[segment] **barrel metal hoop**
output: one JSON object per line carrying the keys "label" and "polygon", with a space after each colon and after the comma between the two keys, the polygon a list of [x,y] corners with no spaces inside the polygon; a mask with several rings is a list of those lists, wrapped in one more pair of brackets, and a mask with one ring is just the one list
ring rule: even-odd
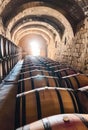
{"label": "barrel metal hoop", "polygon": [[67,78],[67,80],[68,80],[70,85],[73,90],[74,88],[74,87],[70,79],[71,78]]}
{"label": "barrel metal hoop", "polygon": [[[32,89],[35,89],[34,82],[34,78],[31,78],[31,83]],[[30,71],[30,75],[33,75],[31,73]]]}
{"label": "barrel metal hoop", "polygon": [[24,94],[22,97],[22,125],[23,127],[26,123],[26,98],[25,100],[26,96]]}
{"label": "barrel metal hoop", "polygon": [[83,113],[82,107],[78,96],[77,97],[78,89],[77,91],[73,91],[74,94],[78,104],[79,108],[79,113]]}
{"label": "barrel metal hoop", "polygon": [[78,114],[74,114],[79,118],[80,118],[80,119],[87,128],[88,128],[88,120],[85,120],[87,119],[82,116]]}
{"label": "barrel metal hoop", "polygon": [[57,88],[55,88],[55,89],[58,99],[59,102],[61,107],[60,106],[61,110],[60,109],[61,113],[64,113],[64,108],[61,96]]}
{"label": "barrel metal hoop", "polygon": [[40,99],[39,92],[38,90],[35,90],[36,101],[37,103],[37,108],[38,120],[41,119],[42,116],[41,107]]}
{"label": "barrel metal hoop", "polygon": [[70,88],[71,88],[71,85],[68,79],[69,78],[64,78],[65,81],[67,86],[65,87]]}
{"label": "barrel metal hoop", "polygon": [[48,79],[48,77],[44,76],[46,82],[46,86],[50,87]]}
{"label": "barrel metal hoop", "polygon": [[74,76],[72,77],[76,80],[78,87],[79,89],[81,85],[80,84],[76,76]]}
{"label": "barrel metal hoop", "polygon": [[[75,95],[73,98],[73,95],[74,93],[71,91],[67,90],[70,95],[71,96],[74,107],[76,114],[78,112],[75,100],[74,99]],[[73,93],[73,94],[72,94],[72,93]]]}
{"label": "barrel metal hoop", "polygon": [[49,122],[47,118],[43,119],[42,120],[44,128],[44,130],[52,130]]}
{"label": "barrel metal hoop", "polygon": [[18,97],[16,98],[16,102],[15,115],[15,123],[14,128],[15,126],[14,130],[16,130],[16,128],[20,127],[20,97]]}

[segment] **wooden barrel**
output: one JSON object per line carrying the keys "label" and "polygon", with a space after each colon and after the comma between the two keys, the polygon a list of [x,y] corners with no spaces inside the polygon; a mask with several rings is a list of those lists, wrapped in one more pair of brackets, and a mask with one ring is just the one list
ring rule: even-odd
{"label": "wooden barrel", "polygon": [[82,89],[78,89],[76,92],[76,94],[78,98],[79,103],[81,107],[81,111],[84,113],[87,113],[88,115],[88,86],[84,87]]}
{"label": "wooden barrel", "polygon": [[23,65],[28,64],[32,64],[33,62],[29,60],[28,62],[23,61]]}
{"label": "wooden barrel", "polygon": [[65,113],[79,113],[79,107],[73,91],[74,90],[68,90],[67,88],[67,90],[63,88],[64,89],[60,88],[51,88],[45,87],[43,88],[37,89],[23,93],[17,95],[16,110],[16,128],[27,124],[38,120],[45,117],[51,116],[56,114]]}
{"label": "wooden barrel", "polygon": [[62,69],[69,68],[67,66],[63,65],[53,65],[55,66],[50,66],[49,69],[54,71]]}
{"label": "wooden barrel", "polygon": [[21,69],[21,73],[22,72],[30,71],[36,69],[43,70],[47,70],[47,68],[42,66],[29,66],[31,67],[26,67]]}
{"label": "wooden barrel", "polygon": [[33,64],[26,64],[22,65],[22,68],[35,66],[45,66],[41,64],[37,64],[31,63]]}
{"label": "wooden barrel", "polygon": [[58,62],[52,62],[50,63],[45,64],[48,66],[60,65]]}
{"label": "wooden barrel", "polygon": [[41,62],[36,58],[35,60],[29,59],[24,59],[24,63],[23,61],[24,65],[26,63],[37,63],[37,64]]}
{"label": "wooden barrel", "polygon": [[40,70],[35,69],[35,70],[24,72],[19,74],[21,75],[19,76],[20,78],[21,79],[30,77],[38,75],[42,75],[49,76],[53,76],[53,72],[52,71]]}
{"label": "wooden barrel", "polygon": [[46,118],[43,119],[32,123],[29,125],[27,125],[17,129],[15,130],[88,130],[88,114],[63,114],[61,115],[56,115]]}
{"label": "wooden barrel", "polygon": [[66,69],[62,69],[54,71],[55,75],[56,76],[60,78],[61,78],[68,75],[72,75],[78,73],[76,71],[70,68],[64,68]]}
{"label": "wooden barrel", "polygon": [[37,66],[42,67],[46,67],[44,65],[40,64],[24,64],[26,65],[22,65],[22,69],[29,67]]}
{"label": "wooden barrel", "polygon": [[75,74],[75,75],[63,77],[62,80],[63,78],[63,86],[69,88],[77,89],[88,85],[88,77],[86,75],[82,74]]}
{"label": "wooden barrel", "polygon": [[18,81],[18,93],[25,92],[23,91],[28,91],[34,89],[44,87],[46,86],[51,87],[61,87],[60,84],[60,82],[58,77],[48,76],[36,75],[38,76],[34,76],[29,78],[22,79]]}
{"label": "wooden barrel", "polygon": [[38,61],[34,62],[36,61],[27,60],[29,61],[25,61],[24,60],[23,65],[28,64],[40,64],[42,62]]}

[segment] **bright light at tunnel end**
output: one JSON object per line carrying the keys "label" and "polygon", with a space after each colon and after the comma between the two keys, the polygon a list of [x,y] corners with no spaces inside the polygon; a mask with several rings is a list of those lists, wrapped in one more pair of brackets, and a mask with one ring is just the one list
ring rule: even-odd
{"label": "bright light at tunnel end", "polygon": [[40,50],[39,41],[37,40],[33,40],[31,41],[30,42],[31,49],[32,51],[32,55],[35,56],[39,56],[40,54]]}

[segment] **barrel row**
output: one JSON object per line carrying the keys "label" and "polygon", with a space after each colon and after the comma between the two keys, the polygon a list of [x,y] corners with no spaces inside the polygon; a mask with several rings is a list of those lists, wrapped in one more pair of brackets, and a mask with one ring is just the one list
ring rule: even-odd
{"label": "barrel row", "polygon": [[[88,94],[86,95],[84,90],[83,92],[79,90],[78,91],[70,90],[72,89],[59,88],[53,87],[55,88],[49,87],[51,88],[45,87],[43,88],[37,89],[18,94],[16,98],[17,98],[16,103],[16,115],[15,124],[15,128],[18,128],[34,122],[43,118],[59,114],[79,113],[83,113],[87,114],[88,112]],[[81,95],[82,93],[82,97]],[[88,91],[88,88],[87,89]]]}
{"label": "barrel row", "polygon": [[[71,69],[73,68],[67,67],[69,66],[65,64],[61,64],[58,62],[51,60],[51,62],[48,61],[44,62],[46,61],[42,62],[43,61],[39,60],[39,57],[36,58],[35,56],[33,59],[30,57],[28,57],[24,59],[23,67],[21,68],[29,68],[27,67],[31,68],[30,67],[35,65],[36,66],[46,67],[47,69],[55,72],[56,74],[57,72],[56,71],[64,69],[69,69],[67,68]],[[34,65],[35,58],[37,59],[37,61]],[[74,73],[78,73],[75,71],[74,69]],[[42,59],[42,58],[41,57],[41,59]]]}
{"label": "barrel row", "polygon": [[[87,86],[88,84],[88,77],[86,75],[82,74],[79,72],[70,67],[69,67],[64,64],[65,65],[60,65],[60,63],[57,64],[59,65],[53,65],[53,66],[51,65],[47,67],[47,63],[46,65],[44,64],[43,66],[43,61],[41,64],[42,58],[45,61],[55,63],[53,62],[57,63],[54,61],[49,59],[49,61],[45,58],[36,57],[32,56],[33,57],[29,56],[26,56],[23,63],[25,64],[22,67],[21,72],[19,78],[19,79],[23,79],[28,78],[33,76],[42,75],[49,76],[58,77],[58,81],[60,86],[58,87],[64,87],[68,88],[77,89],[81,87]],[[30,63],[25,63],[25,62],[29,62]],[[35,64],[34,62],[36,62],[36,66]],[[23,81],[25,82],[28,80]],[[38,63],[40,64],[37,64]],[[42,85],[41,86],[42,88]]]}
{"label": "barrel row", "polygon": [[14,66],[19,60],[21,57],[21,48],[17,47],[16,45],[6,38],[4,36],[0,35],[0,83],[2,81],[11,70]]}
{"label": "barrel row", "polygon": [[[33,56],[32,59],[27,57],[27,59],[25,59],[24,64],[21,71],[20,78],[18,82],[18,93],[16,97],[16,106],[15,125],[15,129],[23,129],[25,130],[25,128],[31,129],[33,128],[35,130],[38,128],[38,129],[53,129],[54,128],[56,130],[57,126],[56,127],[55,123],[53,128],[51,124],[49,128],[49,125],[46,121],[46,124],[42,127],[37,127],[38,125],[35,121],[39,120],[43,118],[59,114],[63,114],[65,115],[68,113],[84,113],[88,113],[88,96],[83,90],[83,92],[80,90],[76,90],[74,91],[73,89],[77,89],[88,85],[88,78],[86,75],[75,73],[75,70],[72,70],[70,69],[72,68],[62,68],[60,71],[60,68],[58,72],[57,69],[55,74],[54,72],[54,76],[50,76],[48,72],[49,71],[43,70],[42,71],[39,69],[31,70],[30,67],[31,65],[34,61]],[[83,114],[80,116],[78,115],[78,117],[74,114],[70,114],[77,120],[78,119],[79,120],[79,125],[76,126],[79,126],[72,129],[78,128],[78,130],[79,130],[82,128],[85,130],[87,130],[88,126],[87,124],[88,122],[88,117],[84,116]],[[65,79],[70,77],[74,78],[69,80],[68,79],[69,83]],[[32,128],[28,126],[27,128],[25,125],[29,124],[32,125]],[[60,127],[60,123],[58,121],[58,128]],[[36,63],[38,62],[40,64],[38,57]],[[60,66],[58,67],[62,66],[58,64],[53,66]],[[34,121],[35,126],[29,123],[33,123]],[[45,67],[48,68],[50,68],[46,65]],[[30,70],[25,70],[25,68],[29,69]],[[58,115],[59,117],[60,119],[61,115]],[[86,105],[83,103],[86,102]],[[71,71],[69,73],[69,70],[71,70]],[[68,89],[68,88],[72,88],[72,89]],[[38,122],[41,123],[42,121]],[[41,66],[43,64],[42,62]],[[71,87],[69,85],[70,83]],[[69,122],[68,119],[67,122]],[[78,123],[78,122],[74,121],[77,123]],[[24,126],[25,126],[26,127],[21,127]],[[57,75],[58,77],[55,76]],[[62,87],[64,88],[59,88]],[[58,73],[59,71],[59,75]],[[73,82],[73,86],[72,84]],[[67,87],[66,85],[67,83]],[[80,124],[81,122],[81,126]]]}
{"label": "barrel row", "polygon": [[20,74],[19,77],[21,80],[20,82],[24,82],[24,86],[25,84],[25,82],[29,82],[28,79],[29,81],[31,77],[36,76],[33,78],[31,78],[39,82],[41,87],[42,87],[42,78],[40,77],[45,76],[47,80],[47,83],[44,85],[49,85],[48,81],[49,83],[49,76],[52,76],[52,82],[54,78],[54,82],[56,78],[54,77],[57,77],[59,85],[59,87],[63,87],[68,88],[77,89],[88,85],[88,76],[84,74],[77,73],[75,74],[74,70],[69,69],[63,70],[67,72],[62,73],[62,69],[61,71],[58,72],[60,73],[55,73],[51,71],[46,70],[42,70],[45,68],[41,67],[38,68],[38,66],[36,67],[30,67],[30,69],[28,68],[27,67],[25,72],[25,69],[22,69]]}

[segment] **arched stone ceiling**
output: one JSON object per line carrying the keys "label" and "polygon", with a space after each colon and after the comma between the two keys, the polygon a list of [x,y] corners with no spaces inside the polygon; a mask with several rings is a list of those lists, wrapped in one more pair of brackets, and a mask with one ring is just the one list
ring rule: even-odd
{"label": "arched stone ceiling", "polygon": [[[81,7],[85,14],[86,15],[88,16],[88,0],[70,0],[72,1],[76,1],[74,2],[79,3],[77,4]],[[11,0],[0,0],[0,5],[1,9],[0,7],[0,13],[3,12],[4,8],[8,5],[10,5]],[[17,0],[16,0],[12,2],[17,2]],[[26,2],[26,1],[25,0],[25,2]]]}
{"label": "arched stone ceiling", "polygon": [[20,33],[26,30],[35,30],[40,31],[40,30],[45,33],[50,37],[54,37],[52,36],[56,33],[55,29],[54,31],[52,26],[52,29],[50,26],[50,29],[48,25],[48,27],[42,23],[41,22],[41,26],[40,23],[36,22],[38,23],[32,24],[32,23],[28,25],[26,25],[15,31],[12,36],[13,38],[16,34],[16,37],[18,34],[18,37]]}
{"label": "arched stone ceiling", "polygon": [[43,15],[37,16],[33,15],[29,15],[27,16],[22,18],[15,23],[11,29],[10,33],[12,34],[14,31],[15,30],[20,26],[24,24],[22,23],[26,23],[31,21],[35,21],[44,22],[49,24],[55,28],[60,35],[61,37],[62,38],[65,28],[63,24],[58,20],[55,18],[51,16]]}
{"label": "arched stone ceiling", "polygon": [[[29,9],[28,4],[28,2],[30,5],[30,7],[39,6],[39,5],[41,6],[45,6],[50,7],[57,10],[63,14],[70,22],[74,24],[74,23],[78,23],[80,20],[84,18],[84,14],[82,10],[74,0],[41,0],[43,1],[39,0],[30,0],[31,1],[29,2],[30,1],[28,0],[12,0],[8,2],[8,3],[3,10],[2,9],[1,15],[3,19],[4,25],[5,25],[15,16],[20,12],[22,12],[22,10],[28,7]],[[33,2],[31,5],[30,3],[31,2]]]}
{"label": "arched stone ceiling", "polygon": [[47,40],[46,41],[46,44],[49,44],[50,38],[47,34],[39,30],[31,29],[33,30],[28,29],[22,32],[21,30],[21,34],[20,32],[19,37],[17,35],[15,38],[15,44],[16,42],[18,46],[19,44],[18,40],[19,42],[24,36],[29,35],[39,35],[43,37],[43,39]]}
{"label": "arched stone ceiling", "polygon": [[[50,18],[55,17],[55,20],[59,21],[60,24],[60,22],[63,23],[58,25],[62,28],[62,25],[65,26],[65,30],[69,32],[71,32],[72,31],[70,23],[68,21],[62,14],[55,10],[47,7],[42,7],[44,6],[40,7],[41,6],[37,7],[34,7],[29,9],[25,9],[24,11],[20,13],[11,20],[11,23],[10,21],[8,28],[9,26],[9,30],[11,30],[11,27],[12,29],[15,24],[16,23],[18,23],[16,22],[25,17],[25,15],[29,15],[27,16],[31,15],[42,16],[40,15],[44,16],[46,13]],[[41,10],[43,11],[40,11]],[[54,13],[51,13],[52,12]]]}
{"label": "arched stone ceiling", "polygon": [[18,27],[17,26],[17,30],[16,28],[12,31],[14,32],[10,34],[12,34],[11,38],[15,43],[16,41],[15,42],[16,37],[21,37],[18,35],[20,35],[19,31],[20,33],[22,31],[23,33],[23,29],[25,34],[25,30],[29,30],[27,29],[32,30],[34,27],[36,31],[37,29],[36,33],[40,30],[42,30],[42,32],[45,32],[50,38],[54,36],[54,35],[58,35],[59,39],[63,38],[59,35],[59,31],[61,30],[56,31],[58,30],[56,29],[48,23],[44,22],[36,21],[32,21],[34,22],[25,22]]}
{"label": "arched stone ceiling", "polygon": [[86,17],[87,16],[88,18],[88,0],[75,0],[82,9]]}
{"label": "arched stone ceiling", "polygon": [[[72,35],[73,37],[72,30],[70,23],[68,21],[62,14],[55,10],[47,7],[42,7],[44,6],[40,7],[40,6],[38,7],[34,7],[29,9],[31,10],[27,9],[20,13],[12,19],[8,27],[9,27],[9,29],[12,35],[13,35],[13,31],[14,32],[20,28],[21,28],[25,25],[23,24],[28,24],[32,23],[32,25],[36,23],[37,22],[39,22],[38,25],[42,25],[43,27],[43,25],[50,28],[51,32],[53,31],[54,34],[54,31],[52,30],[58,30],[56,31],[60,36],[61,38],[62,36],[63,32],[64,34],[64,30],[65,30],[70,33],[71,37]],[[53,13],[53,14],[51,13],[52,11]],[[40,11],[41,10],[43,11]],[[28,16],[25,16],[26,15]],[[35,27],[36,29],[36,26]],[[48,33],[48,30],[47,31]]]}
{"label": "arched stone ceiling", "polygon": [[17,44],[17,41],[15,41],[17,36],[18,37],[20,38],[18,39],[22,38],[22,34],[21,34],[22,32],[25,36],[25,32],[28,31],[36,30],[36,34],[40,32],[39,31],[43,32],[41,33],[42,36],[42,33],[45,33],[50,39],[54,38],[57,33],[58,36],[60,40],[60,37],[56,30],[55,31],[54,27],[49,25],[49,24],[41,22],[41,25],[40,22],[32,22],[29,24],[30,23],[25,23],[24,26],[20,27],[14,31],[13,35],[12,36],[13,42],[14,40]]}
{"label": "arched stone ceiling", "polygon": [[[5,27],[8,28],[12,35],[19,27],[23,28],[27,30],[26,28],[22,26],[25,23],[30,23],[30,20],[35,22],[38,21],[41,26],[45,25],[47,23],[55,29],[53,30],[57,30],[57,32],[62,38],[64,31],[71,32],[71,36],[72,34],[72,29],[73,27],[74,34],[76,31],[76,26],[85,16],[83,11],[79,5],[78,7],[78,1],[76,0],[41,0],[6,0],[2,0],[2,3],[0,11],[3,22]],[[17,34],[19,35],[19,31],[15,33]],[[36,28],[37,29],[35,26],[36,34],[37,32]],[[40,24],[43,22],[45,24]],[[44,28],[43,29],[47,28],[47,26]],[[49,31],[48,28],[47,31]],[[26,31],[24,31],[24,32],[28,32]],[[72,26],[72,28],[70,27]],[[24,29],[20,29],[22,30]],[[20,32],[21,34],[21,30]],[[23,30],[22,32],[23,34]],[[32,30],[32,27],[31,28]]]}

